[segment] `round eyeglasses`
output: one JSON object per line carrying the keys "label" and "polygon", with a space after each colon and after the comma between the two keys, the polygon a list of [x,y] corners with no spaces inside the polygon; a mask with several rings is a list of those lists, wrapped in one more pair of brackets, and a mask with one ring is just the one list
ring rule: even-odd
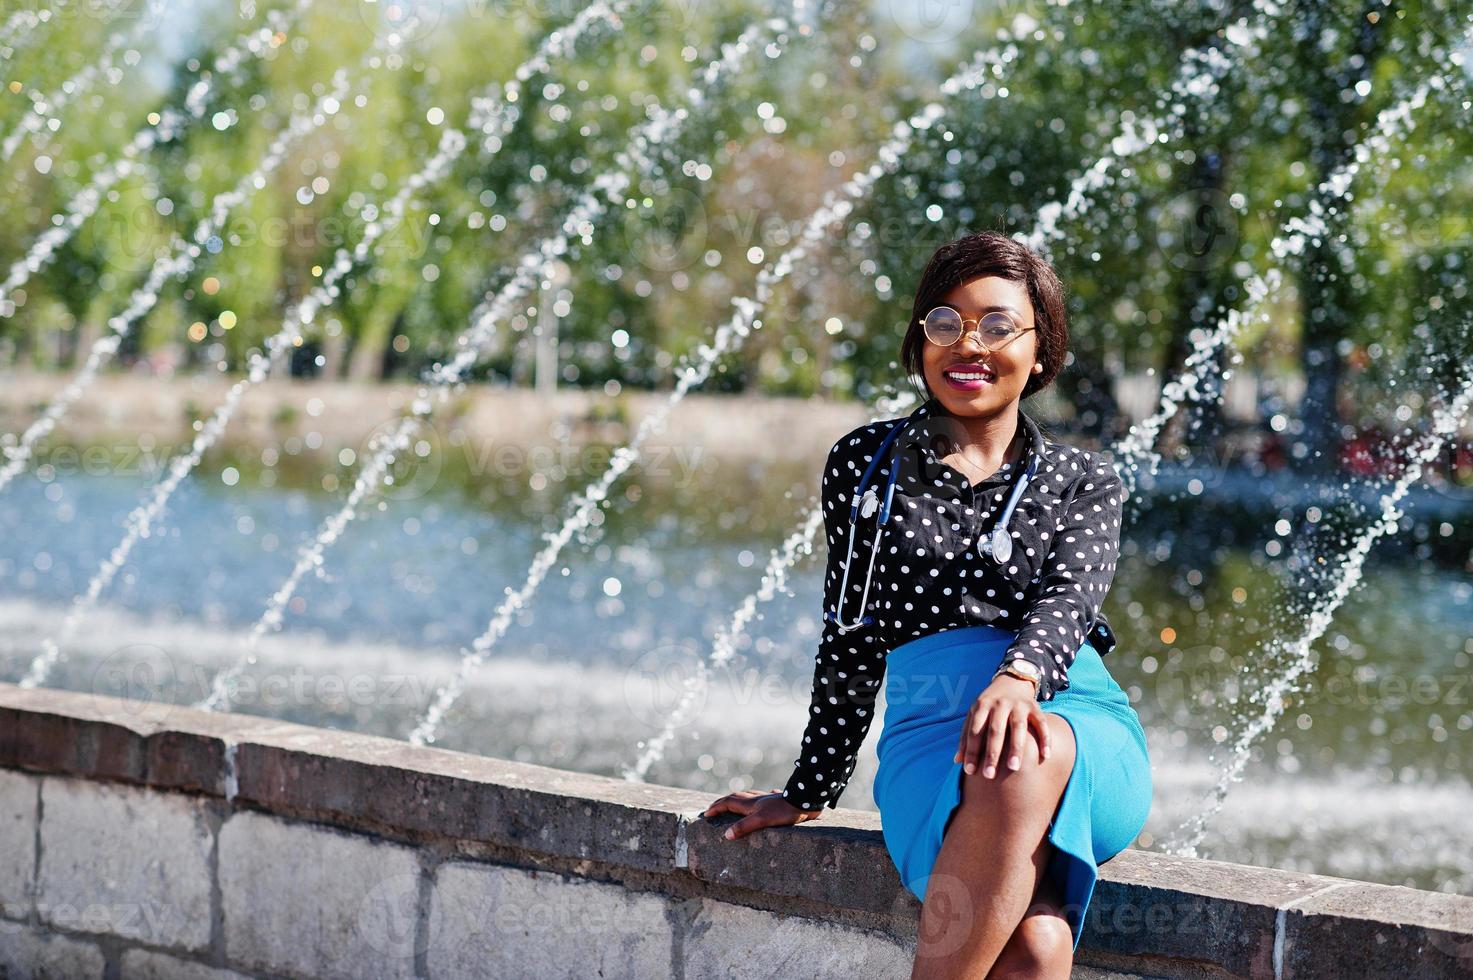
{"label": "round eyeglasses", "polygon": [[980,344],[991,352],[995,352],[1033,327],[1021,328],[1009,313],[998,310],[991,311],[974,321],[963,318],[959,312],[950,306],[934,307],[921,321],[926,337],[934,344],[944,347],[950,346],[960,341],[969,323],[974,324],[975,335]]}

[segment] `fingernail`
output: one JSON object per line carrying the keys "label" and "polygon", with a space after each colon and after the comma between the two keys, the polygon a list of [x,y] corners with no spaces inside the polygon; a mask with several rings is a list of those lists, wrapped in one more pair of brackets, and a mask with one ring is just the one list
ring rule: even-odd
{"label": "fingernail", "polygon": [[967,763],[965,767],[966,774],[971,774],[975,773],[975,765],[971,763]]}
{"label": "fingernail", "polygon": [[984,776],[988,778],[993,778],[995,775],[995,766],[989,764],[984,771]]}
{"label": "fingernail", "polygon": [[733,839],[734,833],[732,829],[729,829],[724,832],[724,837],[727,839]]}

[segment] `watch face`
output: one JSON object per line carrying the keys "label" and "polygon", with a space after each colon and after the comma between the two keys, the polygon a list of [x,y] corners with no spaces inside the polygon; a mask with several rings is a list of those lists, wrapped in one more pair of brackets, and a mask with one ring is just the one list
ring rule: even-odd
{"label": "watch face", "polygon": [[1041,676],[1041,672],[1037,665],[1025,660],[1019,659],[1015,659],[1009,662],[1009,667],[1036,679]]}

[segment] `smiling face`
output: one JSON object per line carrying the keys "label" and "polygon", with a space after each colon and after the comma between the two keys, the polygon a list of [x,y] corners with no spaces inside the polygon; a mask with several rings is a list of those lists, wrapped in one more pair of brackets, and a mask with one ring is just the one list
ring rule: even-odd
{"label": "smiling face", "polygon": [[[926,384],[947,411],[958,417],[991,416],[1019,400],[1031,374],[1043,371],[1036,357],[1039,336],[1035,327],[1032,305],[1025,285],[995,276],[988,276],[966,281],[947,292],[937,303],[955,308],[968,321],[966,334],[954,344],[942,348],[926,338],[922,350],[922,365]],[[992,308],[1002,308],[1013,316],[1022,332],[1000,350],[992,354],[977,340],[974,321]]]}

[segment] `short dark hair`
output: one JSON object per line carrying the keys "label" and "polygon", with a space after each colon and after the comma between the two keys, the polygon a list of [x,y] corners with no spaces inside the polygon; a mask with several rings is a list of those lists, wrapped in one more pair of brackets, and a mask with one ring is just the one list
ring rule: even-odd
{"label": "short dark hair", "polygon": [[1037,357],[1044,369],[1037,374],[1030,374],[1021,396],[1025,399],[1049,386],[1061,370],[1068,352],[1069,338],[1064,288],[1051,264],[1027,245],[997,231],[985,231],[969,234],[939,247],[932,255],[917,286],[911,317],[901,345],[901,363],[913,382],[928,397],[933,395],[925,381],[922,353],[926,339],[920,320],[955,286],[984,276],[996,276],[1025,286],[1032,306],[1037,336]]}

